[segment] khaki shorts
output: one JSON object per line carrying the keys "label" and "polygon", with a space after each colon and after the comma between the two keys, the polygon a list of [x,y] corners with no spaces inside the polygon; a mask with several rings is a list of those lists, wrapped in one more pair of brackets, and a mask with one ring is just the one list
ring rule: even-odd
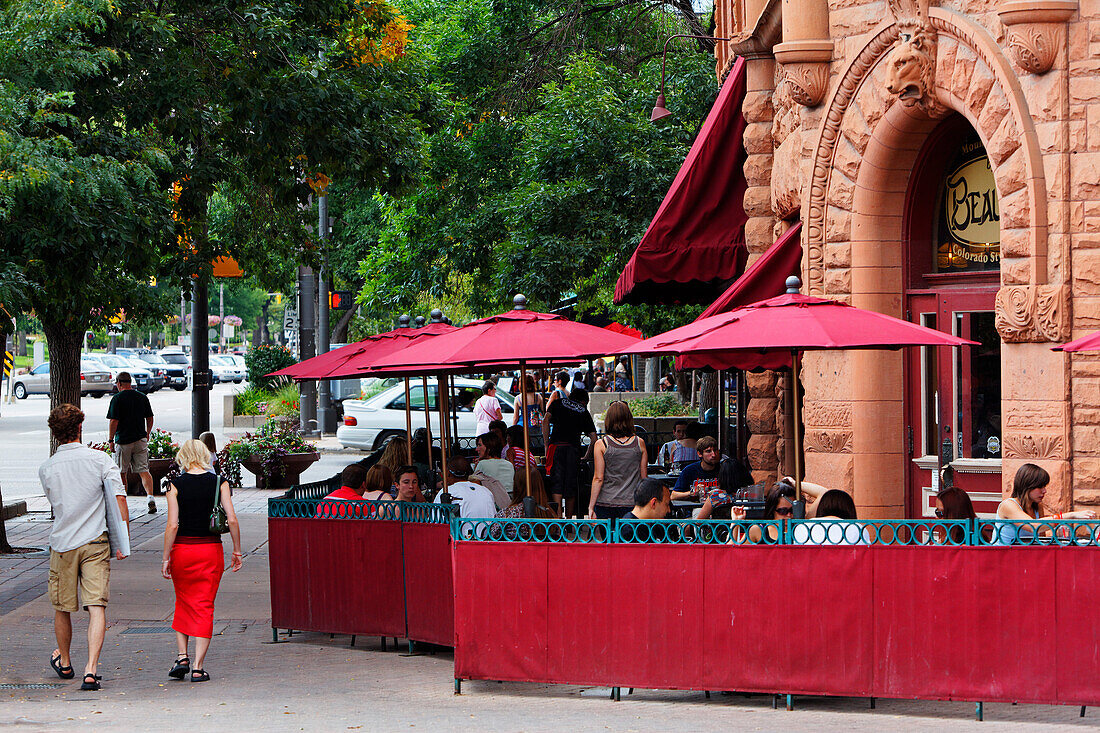
{"label": "khaki shorts", "polygon": [[[82,605],[85,610],[90,606],[106,606],[109,598],[110,550],[107,533],[105,531],[99,538],[78,548],[63,552],[51,550],[48,583],[48,592],[51,604],[55,610],[66,612],[77,612]],[[78,604],[78,586],[80,599]]]}
{"label": "khaki shorts", "polygon": [[122,473],[141,473],[149,471],[149,462],[148,439],[141,439],[132,443],[117,445],[115,459]]}

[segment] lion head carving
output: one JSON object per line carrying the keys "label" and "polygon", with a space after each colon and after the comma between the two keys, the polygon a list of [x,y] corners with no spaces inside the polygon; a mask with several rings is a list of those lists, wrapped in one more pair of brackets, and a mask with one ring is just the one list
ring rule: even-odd
{"label": "lion head carving", "polygon": [[894,14],[899,31],[899,39],[886,58],[886,89],[893,94],[907,107],[918,106],[934,117],[939,107],[935,97],[935,80],[937,39],[935,31],[930,24],[928,12],[929,0],[890,0],[889,5]]}

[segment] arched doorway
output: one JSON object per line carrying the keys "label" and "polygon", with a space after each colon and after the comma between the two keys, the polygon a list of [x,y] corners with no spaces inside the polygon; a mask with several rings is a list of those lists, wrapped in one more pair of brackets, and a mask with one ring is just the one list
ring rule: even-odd
{"label": "arched doorway", "polygon": [[[957,350],[932,348],[912,349],[906,358],[905,393],[907,468],[907,514],[915,518],[934,515],[935,493],[945,485],[958,485],[969,493],[978,513],[993,512],[1001,496],[1001,340],[995,325],[995,301],[1000,282],[1000,215],[997,188],[989,158],[977,133],[961,115],[950,115],[935,127],[918,153],[906,198],[903,227],[905,249],[904,300],[906,319],[977,342],[981,345]],[[938,471],[950,467],[942,482]]]}

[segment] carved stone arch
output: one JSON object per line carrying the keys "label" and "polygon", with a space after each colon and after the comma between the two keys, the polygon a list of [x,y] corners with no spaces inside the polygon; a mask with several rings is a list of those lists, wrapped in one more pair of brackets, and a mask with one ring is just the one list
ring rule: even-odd
{"label": "carved stone arch", "polygon": [[[1002,201],[1002,228],[1009,233],[1004,242],[1002,282],[1012,299],[1051,302],[1051,310],[1065,311],[1052,287],[1035,288],[1053,281],[1055,286],[1061,285],[1064,253],[1054,252],[1048,269],[1046,213],[1047,195],[1040,147],[1024,94],[1009,62],[987,30],[956,13],[933,8],[929,20],[941,39],[937,59],[936,92],[939,103],[969,119],[989,152]],[[836,252],[850,223],[842,206],[847,197],[843,188],[857,177],[845,169],[862,164],[861,133],[873,139],[875,129],[894,100],[870,80],[898,37],[897,24],[888,22],[875,29],[844,70],[825,109],[807,192],[804,277],[809,293],[844,297],[843,275],[830,273],[830,266],[844,261]],[[867,95],[882,97],[879,119],[867,120],[866,106],[856,102]],[[1044,340],[1054,336],[1064,318],[1063,313],[1045,333],[1007,340]],[[853,164],[848,145],[860,153]],[[1026,287],[1027,293],[1012,292],[1012,288]]]}

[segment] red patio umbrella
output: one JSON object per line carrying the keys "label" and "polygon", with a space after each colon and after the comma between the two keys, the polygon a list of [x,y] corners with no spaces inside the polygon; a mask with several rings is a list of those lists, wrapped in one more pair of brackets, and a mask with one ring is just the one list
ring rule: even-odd
{"label": "red patio umbrella", "polygon": [[1092,351],[1100,351],[1100,330],[1093,333],[1059,346],[1052,347],[1052,350],[1069,352]]}
{"label": "red patio umbrella", "polygon": [[[883,314],[860,309],[837,301],[803,295],[798,292],[801,283],[796,276],[787,279],[787,293],[715,316],[702,319],[637,343],[626,352],[649,356],[669,354],[679,355],[686,368],[792,369],[797,374],[799,353],[809,350],[844,349],[896,349],[906,346],[962,346],[976,343]],[[801,445],[799,402],[794,400],[795,443]],[[795,475],[799,498],[801,485],[800,451],[795,451]]]}
{"label": "red patio umbrella", "polygon": [[370,336],[365,339],[313,357],[272,373],[266,376],[285,376],[298,380],[308,380],[329,379],[366,376],[362,373],[372,366],[374,362],[424,338],[436,336],[457,330],[454,326],[438,321],[431,322],[419,328],[409,328],[407,316],[402,316],[404,323],[401,327],[387,332]]}
{"label": "red patio umbrella", "polygon": [[[425,343],[414,344],[374,363],[371,372],[396,374],[457,373],[478,367],[491,368],[518,367],[521,371],[521,409],[526,410],[526,380],[522,378],[528,365],[545,366],[579,361],[590,356],[625,352],[640,339],[602,328],[569,320],[561,316],[530,311],[526,307],[526,298],[522,295],[515,295],[513,310],[473,322],[453,332],[438,336]],[[523,419],[525,455],[530,455],[528,419]],[[529,462],[524,462],[529,487]]]}

